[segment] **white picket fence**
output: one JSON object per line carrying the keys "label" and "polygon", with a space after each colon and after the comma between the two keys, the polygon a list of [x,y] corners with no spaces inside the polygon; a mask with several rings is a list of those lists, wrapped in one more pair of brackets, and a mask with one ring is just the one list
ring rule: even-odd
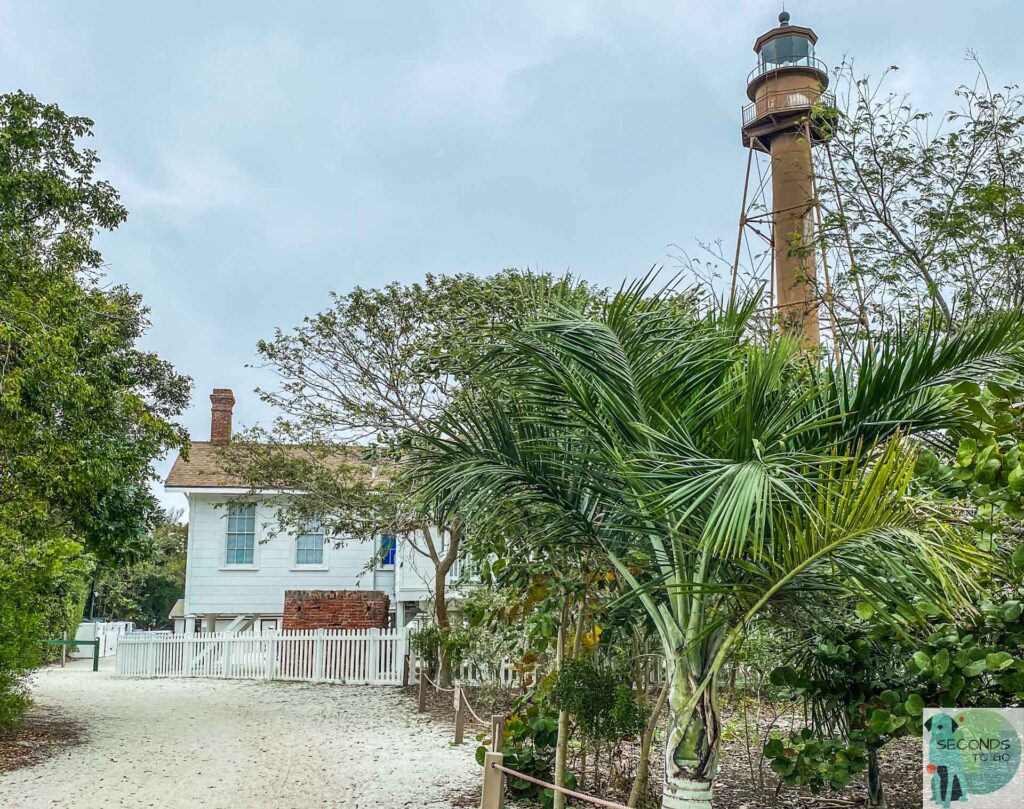
{"label": "white picket fence", "polygon": [[455,681],[464,685],[496,685],[506,689],[511,689],[521,686],[523,678],[522,673],[507,660],[501,662],[500,667],[495,672],[491,666],[482,666],[469,662],[464,662],[453,674]]}
{"label": "white picket fence", "polygon": [[115,675],[127,677],[209,677],[327,682],[373,685],[400,685],[402,681],[403,663],[407,648],[407,630],[295,630],[262,634],[204,633],[164,636],[124,636],[117,649]]}

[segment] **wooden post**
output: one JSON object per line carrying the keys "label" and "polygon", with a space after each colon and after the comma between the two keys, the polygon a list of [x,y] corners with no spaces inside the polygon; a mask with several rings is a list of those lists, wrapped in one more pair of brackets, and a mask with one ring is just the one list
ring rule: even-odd
{"label": "wooden post", "polygon": [[222,669],[221,676],[225,677],[229,677],[232,664],[233,648],[232,635],[227,635],[223,641],[222,645],[223,649],[222,654]]}
{"label": "wooden post", "polygon": [[418,695],[418,712],[423,713],[426,709],[426,695],[427,679],[421,663],[421,669],[419,674]]}
{"label": "wooden post", "polygon": [[61,667],[64,668],[66,664],[67,650],[67,646],[66,642],[68,639],[68,634],[66,630],[62,634],[62,639],[65,643],[61,645]]}
{"label": "wooden post", "polygon": [[492,715],[491,720],[491,752],[498,753],[502,753],[504,726],[505,717],[500,715]]}
{"label": "wooden post", "polygon": [[325,630],[322,628],[317,628],[314,643],[313,680],[317,682],[323,681],[325,672]]}
{"label": "wooden post", "polygon": [[368,630],[369,640],[367,667],[367,679],[369,684],[375,684],[379,681],[380,663],[380,629],[373,628]]}
{"label": "wooden post", "polygon": [[264,673],[267,680],[273,680],[275,673],[276,651],[276,630],[272,630],[265,640],[266,645],[265,650],[265,669]]}
{"label": "wooden post", "polygon": [[93,671],[98,673],[99,663],[99,646],[100,642],[98,638],[94,641],[93,658]]}
{"label": "wooden post", "polygon": [[489,752],[485,754],[484,773],[482,792],[481,809],[503,809],[504,791],[504,773],[494,768],[492,764],[503,765],[503,757],[501,753]]}
{"label": "wooden post", "polygon": [[184,634],[181,641],[183,645],[182,655],[183,667],[182,677],[191,677],[193,674],[195,651],[194,635],[190,634]]}
{"label": "wooden post", "polygon": [[408,654],[404,654],[403,658],[402,679],[401,683],[403,688],[408,686],[410,681],[410,659]]}
{"label": "wooden post", "polygon": [[466,702],[463,694],[461,685],[457,684],[454,687],[455,715],[454,744],[459,745],[463,744],[464,740],[464,729],[466,717]]}

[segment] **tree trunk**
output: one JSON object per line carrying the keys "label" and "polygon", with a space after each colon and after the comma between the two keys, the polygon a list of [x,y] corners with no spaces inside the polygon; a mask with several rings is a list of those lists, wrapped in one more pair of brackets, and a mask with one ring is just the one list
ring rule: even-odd
{"label": "tree trunk", "polygon": [[867,773],[868,791],[867,806],[873,809],[886,809],[887,805],[883,790],[883,784],[882,773],[877,748],[870,748],[868,756],[868,769]]}
{"label": "tree trunk", "polygon": [[95,569],[92,577],[88,608],[85,612],[88,614],[89,620],[91,620],[95,617],[96,593],[98,584],[99,572]]}
{"label": "tree trunk", "polygon": [[448,526],[448,544],[443,558],[439,553],[434,541],[433,533],[428,525],[421,526],[427,550],[426,554],[433,564],[435,571],[434,594],[434,605],[435,619],[442,636],[442,642],[439,651],[439,685],[447,689],[452,684],[452,668],[446,645],[449,632],[451,626],[446,597],[446,577],[458,557],[461,541],[461,529],[455,525]]}
{"label": "tree trunk", "polygon": [[628,801],[627,806],[635,808],[646,789],[649,775],[649,761],[651,748],[658,721],[668,696],[671,681],[666,678],[646,725],[641,741],[640,753],[637,767],[637,771]]}
{"label": "tree trunk", "polygon": [[712,809],[712,783],[716,774],[720,731],[716,702],[717,680],[713,679],[692,710],[688,710],[687,705],[700,677],[691,676],[680,660],[670,662],[671,687],[669,692],[670,724],[665,754],[665,778],[663,786],[662,809]]}
{"label": "tree trunk", "polygon": [[[564,786],[566,777],[569,727],[569,717],[568,710],[559,710],[558,719],[558,734],[556,744],[556,752],[554,782],[556,786]],[[568,628],[569,602],[565,600],[562,606],[558,631],[556,653],[556,669],[560,671],[565,657]],[[566,802],[566,797],[563,793],[555,791],[553,802],[553,809],[564,809]]]}
{"label": "tree trunk", "polygon": [[452,678],[452,670],[447,648],[448,634],[451,627],[446,598],[446,580],[447,570],[442,563],[435,568],[435,585],[434,589],[435,607],[435,619],[441,635],[441,642],[439,650],[439,685],[443,688],[451,688]]}

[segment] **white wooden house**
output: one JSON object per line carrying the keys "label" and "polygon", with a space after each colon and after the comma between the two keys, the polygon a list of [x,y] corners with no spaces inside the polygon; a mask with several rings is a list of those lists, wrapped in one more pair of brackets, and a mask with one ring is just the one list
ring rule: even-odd
{"label": "white wooden house", "polygon": [[[301,537],[274,530],[274,500],[290,496],[286,492],[264,491],[253,497],[250,489],[221,469],[219,447],[231,440],[232,391],[221,389],[212,392],[211,441],[193,441],[188,460],[177,458],[165,482],[166,491],[184,494],[188,502],[188,533],[185,596],[171,614],[176,634],[203,631],[268,631],[281,629],[285,590],[379,590],[389,595],[392,626],[401,627],[426,608],[426,601],[433,596],[433,564],[401,537],[378,537],[373,541],[327,537],[314,527]],[[454,588],[459,579],[458,564],[448,575]]]}

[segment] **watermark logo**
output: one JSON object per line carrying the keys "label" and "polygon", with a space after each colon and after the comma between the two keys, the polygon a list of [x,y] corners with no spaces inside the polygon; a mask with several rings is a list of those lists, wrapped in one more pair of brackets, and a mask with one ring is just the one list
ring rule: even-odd
{"label": "watermark logo", "polygon": [[946,809],[1019,809],[1024,805],[1024,769],[1021,765],[1024,734],[1024,709],[967,708],[926,709],[924,715],[924,774],[923,799],[925,807],[942,807]]}

